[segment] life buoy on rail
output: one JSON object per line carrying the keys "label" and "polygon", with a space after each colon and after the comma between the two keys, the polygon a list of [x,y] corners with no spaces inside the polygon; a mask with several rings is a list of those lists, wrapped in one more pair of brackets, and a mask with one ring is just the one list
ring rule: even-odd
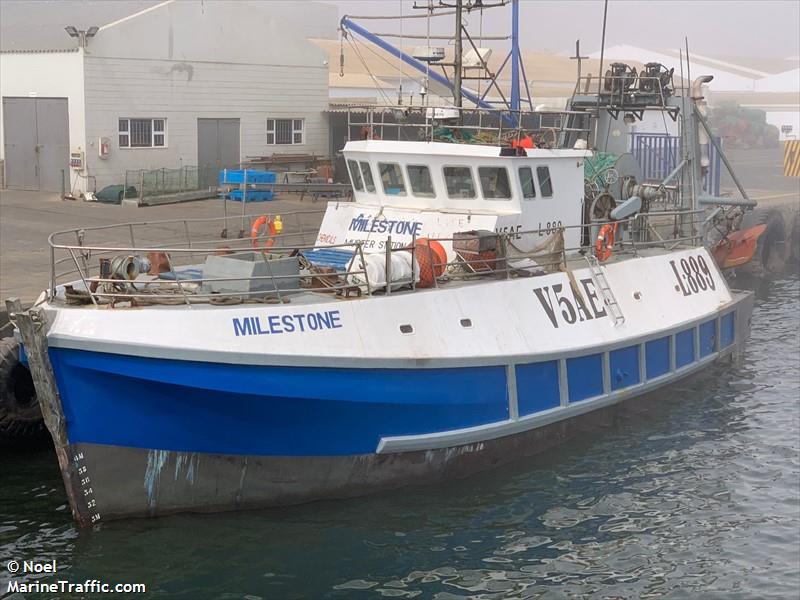
{"label": "life buoy on rail", "polygon": [[256,249],[260,248],[259,240],[261,227],[266,225],[268,231],[270,236],[263,245],[263,248],[269,249],[275,244],[274,236],[281,232],[282,224],[278,215],[274,220],[269,218],[268,216],[262,215],[256,219],[253,223],[250,234],[252,247]]}
{"label": "life buoy on rail", "polygon": [[595,256],[601,261],[605,261],[611,256],[613,249],[617,227],[617,223],[603,225],[599,231],[595,246]]}

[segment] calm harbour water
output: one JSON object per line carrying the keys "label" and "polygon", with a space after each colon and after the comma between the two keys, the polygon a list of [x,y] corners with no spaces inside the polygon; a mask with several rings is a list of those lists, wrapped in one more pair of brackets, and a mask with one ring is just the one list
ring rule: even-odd
{"label": "calm harbour water", "polygon": [[[0,598],[6,598],[9,578],[4,566],[9,559],[58,560],[58,575],[47,580],[147,583],[148,594],[134,597],[202,599],[365,598],[709,598],[713,599],[798,598],[800,592],[800,280],[796,276],[760,286],[751,338],[741,365],[723,364],[636,405],[631,402],[612,426],[596,430],[563,447],[507,468],[461,481],[349,501],[322,503],[271,511],[106,523],[94,530],[77,531],[72,524],[54,456],[0,454]],[[48,594],[27,594],[16,598],[78,598]]]}

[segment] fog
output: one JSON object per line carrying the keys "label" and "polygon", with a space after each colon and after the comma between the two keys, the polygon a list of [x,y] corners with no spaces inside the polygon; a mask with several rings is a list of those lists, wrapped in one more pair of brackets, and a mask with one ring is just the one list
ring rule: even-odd
{"label": "fog", "polygon": [[[674,49],[684,46],[684,36],[688,36],[691,51],[712,56],[774,58],[783,59],[800,55],[800,3],[795,0],[748,1],[714,0],[681,1],[653,0],[636,2],[627,0],[609,0],[606,45],[628,44],[651,49]],[[576,39],[581,38],[581,51],[594,52],[600,48],[604,4],[602,0],[520,0],[520,44],[523,48],[556,53],[572,53]],[[339,7],[340,15],[391,15],[406,14],[424,14],[425,10],[413,10],[414,0],[327,0]],[[483,10],[483,33],[505,35],[510,31],[510,6]],[[453,26],[452,17],[442,17],[432,20],[431,33],[451,33]],[[368,26],[372,31],[400,32],[397,21],[370,21]],[[425,18],[414,21],[405,21],[404,32],[426,33]],[[480,10],[467,15],[471,33],[479,30]],[[416,0],[418,5],[427,5],[426,0]],[[486,5],[495,0],[484,0]]]}

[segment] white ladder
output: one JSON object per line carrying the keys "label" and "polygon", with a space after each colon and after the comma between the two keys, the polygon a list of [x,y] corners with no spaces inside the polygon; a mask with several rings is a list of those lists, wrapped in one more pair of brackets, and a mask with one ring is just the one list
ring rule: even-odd
{"label": "white ladder", "polygon": [[586,253],[585,258],[589,266],[590,274],[593,283],[595,287],[599,292],[610,315],[614,320],[614,327],[624,323],[625,318],[610,286],[605,276],[605,272],[594,254]]}

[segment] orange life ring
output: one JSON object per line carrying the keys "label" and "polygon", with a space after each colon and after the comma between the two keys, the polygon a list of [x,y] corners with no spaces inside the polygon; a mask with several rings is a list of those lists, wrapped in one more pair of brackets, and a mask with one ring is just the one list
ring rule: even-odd
{"label": "orange life ring", "polygon": [[[253,223],[250,234],[252,247],[256,249],[260,247],[258,239],[260,236],[260,230],[262,226],[266,224],[270,236],[275,236],[278,232],[274,221],[267,216],[263,215],[256,219]],[[263,248],[271,248],[274,244],[274,237],[270,237],[264,244]]]}
{"label": "orange life ring", "polygon": [[605,261],[611,256],[613,249],[617,227],[617,223],[603,225],[599,231],[595,246],[595,256],[601,261]]}

